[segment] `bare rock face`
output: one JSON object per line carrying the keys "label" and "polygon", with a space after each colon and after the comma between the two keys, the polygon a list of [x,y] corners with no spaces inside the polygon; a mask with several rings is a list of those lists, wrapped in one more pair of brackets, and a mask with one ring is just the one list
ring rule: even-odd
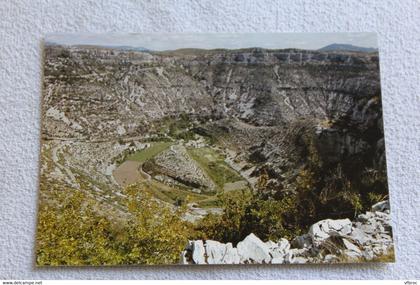
{"label": "bare rock face", "polygon": [[[123,154],[124,149],[113,149],[111,145],[120,140],[142,140],[156,134],[163,119],[173,119],[185,115],[199,122],[201,131],[209,133],[213,139],[223,137],[223,143],[240,151],[244,162],[251,164],[244,174],[251,185],[255,183],[261,169],[266,169],[270,176],[268,187],[290,194],[295,192],[296,170],[308,163],[308,147],[314,147],[322,163],[332,169],[340,160],[344,169],[385,169],[385,155],[383,137],[378,53],[308,51],[291,49],[271,50],[256,48],[236,50],[200,50],[156,52],[127,51],[96,47],[69,46],[46,46],[45,51],[42,138],[61,148],[66,141],[79,145],[85,143],[80,152],[66,154],[62,151],[66,166],[57,165],[54,176],[77,189],[77,173],[86,171],[98,181],[118,186],[108,173],[115,165],[115,158]],[[161,154],[157,168],[161,167],[163,176],[205,191],[213,191],[214,185],[188,158],[183,150],[174,148],[178,155],[169,150]],[[309,133],[314,141],[308,144],[300,138]],[[384,183],[377,188],[387,190]],[[103,186],[90,187],[95,191]],[[360,180],[361,174],[352,176]],[[169,163],[172,158],[177,164]]]}
{"label": "bare rock face", "polygon": [[[349,114],[355,105],[360,103],[360,99],[373,97],[379,89],[378,54],[354,53],[336,53],[296,50],[275,50],[255,49],[210,51],[196,50],[189,53],[175,51],[166,53],[138,52],[97,48],[46,46],[46,53],[44,101],[45,107],[43,132],[45,136],[87,139],[105,139],[110,135],[138,135],[148,130],[153,122],[167,116],[176,116],[182,113],[194,114],[201,117],[212,116],[216,118],[235,117],[256,126],[269,126],[282,125],[306,116],[318,118],[338,118]],[[351,115],[354,121],[364,121],[367,117],[376,115],[365,108],[360,108]]]}
{"label": "bare rock face", "polygon": [[[208,240],[204,243],[205,252],[203,252],[202,241],[198,241],[199,247],[195,251],[193,246],[197,241],[190,242],[181,256],[180,263],[185,264],[202,264],[203,259],[208,264],[247,264],[251,263],[260,264],[264,263],[277,264],[333,263],[342,262],[357,262],[361,260],[371,260],[382,255],[390,253],[393,249],[392,234],[386,227],[389,223],[389,210],[377,211],[359,215],[353,223],[349,219],[335,220],[327,219],[312,225],[308,233],[293,239],[292,246],[288,240],[283,238],[276,242],[271,241],[263,242],[258,237],[251,233],[242,241],[237,244],[236,248],[230,243],[224,244],[216,241]],[[385,204],[389,201],[385,201],[380,204]]]}

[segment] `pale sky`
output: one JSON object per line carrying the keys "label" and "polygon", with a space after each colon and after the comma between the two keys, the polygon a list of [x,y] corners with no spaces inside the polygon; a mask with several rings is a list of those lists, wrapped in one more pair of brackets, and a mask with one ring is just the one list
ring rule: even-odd
{"label": "pale sky", "polygon": [[91,45],[122,46],[141,47],[156,51],[167,50],[173,50],[181,48],[201,48],[205,49],[224,48],[232,49],[252,47],[257,47],[273,49],[293,48],[306,49],[318,49],[333,43],[350,44],[357,46],[366,47],[377,48],[377,41],[375,33],[250,33],[234,34],[212,33],[158,34],[114,33],[106,34],[50,34],[45,37],[45,41],[66,45]]}

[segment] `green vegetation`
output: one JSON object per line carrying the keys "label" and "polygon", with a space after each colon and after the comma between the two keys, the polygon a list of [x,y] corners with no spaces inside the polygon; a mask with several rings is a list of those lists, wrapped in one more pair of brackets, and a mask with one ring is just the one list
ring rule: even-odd
{"label": "green vegetation", "polygon": [[192,158],[197,161],[202,168],[204,170],[220,189],[223,189],[224,184],[239,181],[244,179],[229,166],[225,162],[223,157],[214,150],[215,149],[205,147],[207,148],[193,148],[187,149]]}
{"label": "green vegetation", "polygon": [[251,233],[255,234],[263,240],[277,240],[282,237],[290,239],[303,232],[299,229],[293,228],[291,231],[286,225],[286,218],[297,214],[296,201],[291,198],[286,198],[280,201],[272,200],[261,200],[258,193],[254,193],[249,190],[227,192],[221,194],[220,201],[223,211],[222,215],[209,214],[197,224],[194,238],[203,239],[211,239],[223,242],[231,242],[235,245]]}
{"label": "green vegetation", "polygon": [[170,208],[161,202],[156,201],[148,192],[148,186],[143,184],[129,186],[124,190],[127,197],[128,220],[119,221],[118,217],[109,212],[103,215],[96,210],[97,202],[82,192],[70,189],[64,191],[48,189],[50,197],[49,203],[41,202],[38,220],[37,239],[37,265],[107,265],[130,264],[174,264],[178,262],[179,254],[187,243],[191,225],[181,219],[185,211],[185,207],[180,207],[175,212]]}
{"label": "green vegetation", "polygon": [[148,148],[138,151],[133,154],[129,155],[125,160],[130,160],[135,161],[144,162],[151,158],[152,158],[169,147],[173,143],[169,142],[155,142],[150,144],[152,145]]}
{"label": "green vegetation", "polygon": [[158,134],[165,134],[174,139],[180,139],[189,140],[194,139],[195,133],[191,129],[193,128],[194,124],[187,114],[183,113],[176,117],[171,117],[169,116],[162,119],[157,126],[157,130]]}
{"label": "green vegetation", "polygon": [[219,194],[217,194],[201,200],[197,200],[197,203],[200,208],[207,208],[222,207],[223,205]]}

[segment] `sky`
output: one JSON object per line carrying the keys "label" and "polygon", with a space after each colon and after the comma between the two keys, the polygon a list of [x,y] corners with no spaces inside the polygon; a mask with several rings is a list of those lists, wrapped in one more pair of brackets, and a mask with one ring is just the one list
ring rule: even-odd
{"label": "sky", "polygon": [[140,47],[156,51],[169,50],[173,50],[183,48],[201,48],[206,49],[223,48],[232,49],[253,47],[257,47],[273,49],[294,48],[303,49],[318,49],[333,43],[350,44],[357,46],[366,47],[377,48],[377,41],[375,33],[244,33],[240,34],[206,33],[194,33],[178,34],[174,33],[162,34],[110,33],[106,34],[51,34],[44,37],[47,43],[53,43],[65,45],[91,45],[114,46],[123,46]]}

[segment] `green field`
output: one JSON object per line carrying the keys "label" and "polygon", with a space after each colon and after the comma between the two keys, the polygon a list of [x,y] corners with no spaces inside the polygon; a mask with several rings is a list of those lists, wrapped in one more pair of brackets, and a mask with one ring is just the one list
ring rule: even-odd
{"label": "green field", "polygon": [[173,143],[169,142],[155,142],[150,144],[152,145],[148,148],[138,151],[133,154],[129,155],[126,160],[137,161],[142,163],[155,156],[169,147]]}
{"label": "green field", "polygon": [[[223,188],[226,183],[231,183],[239,181],[243,181],[243,178],[224,161],[224,157],[215,150],[208,147],[202,148],[188,148],[187,150],[189,154],[200,166],[204,170],[217,186],[219,191],[223,191]],[[171,187],[155,180],[147,182],[149,189],[155,197],[163,201],[173,204],[179,201],[185,201],[186,199],[190,202],[196,202],[199,206],[204,208],[209,207],[215,207],[219,206],[220,202],[218,195],[213,195],[193,193],[188,189],[182,189],[179,187]],[[160,153],[169,147],[174,143],[168,142],[153,142],[149,148],[138,151],[128,156],[125,160],[137,161],[142,163],[152,158]]]}
{"label": "green field", "polygon": [[188,149],[189,155],[195,160],[196,160],[201,167],[209,176],[219,188],[219,189],[223,189],[224,184],[239,181],[244,179],[235,171],[224,161],[224,157],[211,148],[203,147],[205,148],[192,148]]}

